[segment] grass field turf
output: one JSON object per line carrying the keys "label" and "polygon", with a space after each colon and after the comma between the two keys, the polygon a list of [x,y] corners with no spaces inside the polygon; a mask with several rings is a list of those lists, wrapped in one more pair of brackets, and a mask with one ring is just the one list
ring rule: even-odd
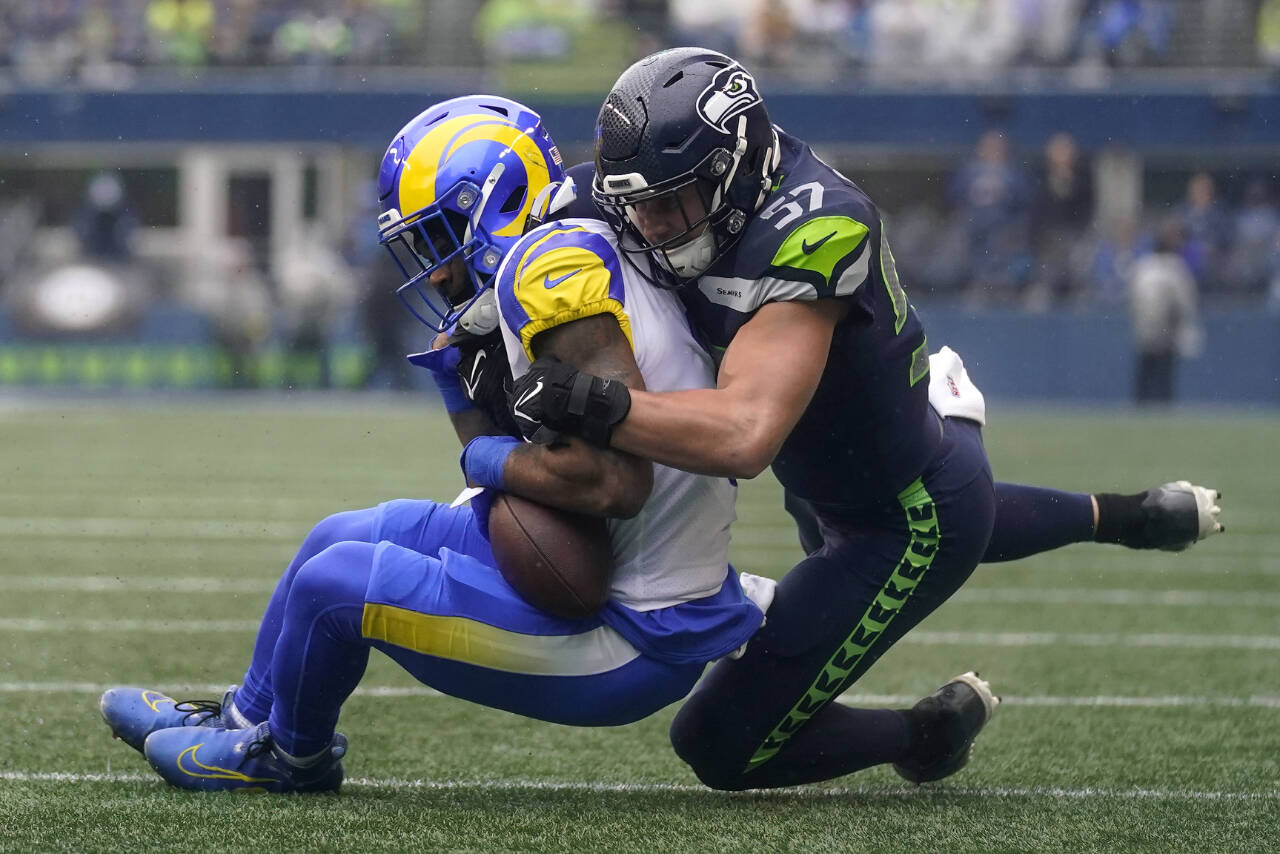
{"label": "grass field turf", "polygon": [[[1016,563],[982,566],[962,593],[884,658],[844,700],[903,706],[957,672],[977,666],[1007,700],[981,739],[970,767],[945,782],[916,790],[885,769],[785,792],[727,795],[704,790],[670,751],[665,734],[672,710],[626,728],[591,730],[541,724],[433,694],[377,656],[340,725],[351,741],[345,790],[339,798],[200,796],[169,789],[124,744],[110,740],[95,707],[103,686],[126,682],[209,696],[240,677],[264,600],[300,538],[324,514],[400,496],[452,498],[459,486],[455,450],[441,412],[403,402],[359,397],[274,399],[208,397],[167,404],[147,400],[115,405],[0,399],[0,851],[77,851],[192,848],[203,851],[310,850],[910,851],[1091,850],[1261,851],[1274,849],[1280,824],[1280,531],[1274,521],[1280,423],[1271,413],[1151,415],[998,409],[986,439],[998,478],[1080,489],[1132,490],[1180,476],[1221,487],[1229,533],[1179,556],[1083,545]],[[733,557],[741,569],[777,575],[800,556],[775,483],[766,478],[743,485]]]}

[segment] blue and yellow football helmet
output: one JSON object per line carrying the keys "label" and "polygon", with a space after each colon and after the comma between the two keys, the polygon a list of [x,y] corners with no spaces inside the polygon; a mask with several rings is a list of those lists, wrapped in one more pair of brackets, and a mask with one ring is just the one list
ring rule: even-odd
{"label": "blue and yellow football helmet", "polygon": [[[488,285],[507,252],[527,229],[541,221],[565,180],[561,155],[537,113],[514,101],[496,96],[479,95],[456,98],[434,105],[416,116],[397,133],[383,158],[378,181],[380,204],[379,239],[391,252],[406,280],[396,291],[416,318],[438,333],[458,326],[478,336],[497,328],[497,307]],[[433,272],[449,264],[449,270],[447,294],[431,280]]]}

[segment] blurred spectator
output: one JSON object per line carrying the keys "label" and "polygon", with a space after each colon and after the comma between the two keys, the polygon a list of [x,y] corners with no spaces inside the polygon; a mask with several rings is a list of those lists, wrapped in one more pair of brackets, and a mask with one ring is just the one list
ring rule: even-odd
{"label": "blurred spectator", "polygon": [[28,259],[41,218],[41,204],[36,198],[28,196],[0,202],[0,297],[4,296],[5,288],[16,272]]}
{"label": "blurred spectator", "polygon": [[1030,63],[1045,63],[1056,65],[1069,61],[1077,47],[1081,16],[1087,0],[1023,0],[1019,5],[1020,27],[1025,34],[1024,57]]}
{"label": "blurred spectator", "polygon": [[1129,287],[1137,357],[1134,393],[1138,404],[1167,403],[1173,400],[1177,356],[1193,357],[1200,354],[1203,344],[1203,333],[1199,324],[1195,281],[1182,256],[1184,234],[1182,221],[1170,216],[1160,224],[1154,252],[1142,257],[1134,264]]}
{"label": "blurred spectator", "polygon": [[1032,233],[1036,254],[1036,281],[1056,299],[1067,296],[1075,284],[1076,254],[1091,223],[1094,202],[1092,175],[1089,163],[1082,158],[1073,136],[1066,133],[1056,133],[1050,138],[1044,149],[1044,164],[1034,198],[1032,216]]}
{"label": "blurred spectator", "polygon": [[1230,219],[1218,199],[1214,179],[1206,172],[1198,172],[1188,180],[1185,201],[1175,208],[1175,215],[1182,224],[1185,238],[1183,256],[1200,286],[1208,290],[1217,290],[1223,283],[1223,267],[1231,236]]}
{"label": "blurred spectator", "polygon": [[1223,277],[1227,288],[1238,294],[1258,295],[1265,290],[1276,258],[1276,236],[1280,226],[1280,216],[1272,199],[1270,186],[1266,180],[1256,177],[1247,186],[1242,207],[1234,213],[1231,246],[1226,262]]}
{"label": "blurred spectator", "polygon": [[253,388],[259,385],[259,364],[263,347],[270,336],[272,323],[272,306],[270,292],[251,245],[245,241],[229,241],[217,247],[207,247],[198,262],[192,264],[187,274],[180,277],[179,297],[183,303],[202,312],[211,321],[213,339],[223,361],[222,384],[232,388]]}
{"label": "blurred spectator", "polygon": [[475,35],[499,77],[499,88],[506,92],[599,93],[602,81],[613,79],[633,61],[634,33],[625,22],[600,15],[600,0],[487,0],[475,19]]}
{"label": "blurred spectator", "polygon": [[834,81],[852,65],[865,60],[866,4],[852,0],[747,0],[736,51],[730,51],[749,66],[785,69],[790,76],[816,81]]}
{"label": "blurred spectator", "polygon": [[138,219],[129,206],[120,176],[113,172],[102,172],[92,177],[86,188],[84,200],[73,218],[72,225],[78,239],[82,256],[89,260],[107,263],[124,263],[132,257],[131,239]]}
{"label": "blurred spectator", "polygon": [[556,60],[567,57],[572,47],[573,29],[580,23],[580,7],[558,0],[488,0],[482,6],[475,23],[477,36],[485,49],[487,58],[494,62]]}
{"label": "blurred spectator", "polygon": [[1105,228],[1094,249],[1088,277],[1088,287],[1083,296],[1089,301],[1105,307],[1121,304],[1128,299],[1129,285],[1134,265],[1145,249],[1137,223],[1124,217]]}
{"label": "blurred spectator", "polygon": [[78,38],[79,10],[73,0],[41,0],[41,2],[19,3],[7,12],[14,32],[12,47],[13,61],[26,79],[41,83],[50,83],[67,76],[78,60],[81,50]]}
{"label": "blurred spectator", "polygon": [[700,0],[696,2],[681,2],[677,0],[671,4],[671,34],[674,44],[703,46],[732,55],[736,51],[742,17],[742,0]]}
{"label": "blurred spectator", "polygon": [[870,58],[873,68],[893,75],[900,69],[917,69],[926,62],[925,50],[930,24],[930,5],[924,0],[879,0],[872,8],[869,17],[870,40],[871,44]]}
{"label": "blurred spectator", "polygon": [[604,13],[623,19],[630,23],[634,30],[631,48],[631,55],[636,58],[646,56],[672,44],[669,24],[671,12],[669,0],[611,0]]}
{"label": "blurred spectator", "polygon": [[[333,341],[340,321],[349,311],[356,298],[355,282],[342,257],[319,232],[313,230],[302,235],[298,243],[285,249],[279,265],[279,299],[287,349],[285,379],[286,386],[317,386],[328,389],[332,384],[331,358]],[[311,374],[313,366],[319,374]]]}
{"label": "blurred spectator", "polygon": [[309,10],[298,10],[275,31],[272,47],[272,57],[277,63],[288,64],[331,65],[341,63],[350,54],[353,44],[353,34],[346,21],[336,15],[321,15]]}
{"label": "blurred spectator", "polygon": [[901,280],[912,296],[926,295],[952,298],[969,283],[969,247],[967,226],[957,217],[945,218],[929,204],[915,204],[894,215],[886,227],[886,232],[892,239],[892,249]]}
{"label": "blurred spectator", "polygon": [[1261,0],[1259,7],[1256,28],[1256,36],[1258,55],[1260,60],[1275,69],[1280,69],[1280,0]]}
{"label": "blurred spectator", "polygon": [[737,51],[741,53],[741,61],[751,67],[770,68],[784,67],[792,63],[796,48],[795,22],[787,0],[756,0],[750,7],[742,22]]}
{"label": "blurred spectator", "polygon": [[[358,322],[366,345],[372,354],[373,362],[364,380],[367,388],[389,388],[398,391],[411,388],[410,367],[405,357],[409,353],[429,349],[428,329],[415,320],[397,295],[397,289],[404,282],[404,277],[391,255],[378,241],[377,218],[378,214],[376,182],[358,185],[352,200],[353,215],[343,245],[344,258],[350,269],[356,292]],[[411,343],[410,330],[418,334],[418,341]]]}
{"label": "blurred spectator", "polygon": [[879,73],[895,77],[922,78],[942,76],[953,79],[979,74],[986,77],[991,70],[1007,64],[1021,53],[1024,40],[1018,0],[880,0],[871,9],[869,21],[872,65]]}
{"label": "blurred spectator", "polygon": [[1269,284],[1266,296],[1266,307],[1268,312],[1273,315],[1280,316],[1280,230],[1278,230],[1273,243],[1272,266],[1269,272]]}
{"label": "blurred spectator", "polygon": [[1104,0],[1095,13],[1094,34],[1103,56],[1109,64],[1117,66],[1131,66],[1163,63],[1169,52],[1172,12],[1166,0]]}
{"label": "blurred spectator", "polygon": [[969,266],[972,291],[970,295],[980,299],[1007,297],[1018,291],[1026,281],[1030,272],[1029,231],[1030,202],[1026,175],[1012,160],[1007,137],[1000,131],[992,130],[983,134],[977,145],[975,157],[960,168],[953,178],[950,189],[952,207],[967,228],[969,248]]}
{"label": "blurred spectator", "polygon": [[205,64],[212,39],[215,11],[211,0],[151,0],[147,7],[146,18],[149,56],[155,61],[180,65],[196,66]]}

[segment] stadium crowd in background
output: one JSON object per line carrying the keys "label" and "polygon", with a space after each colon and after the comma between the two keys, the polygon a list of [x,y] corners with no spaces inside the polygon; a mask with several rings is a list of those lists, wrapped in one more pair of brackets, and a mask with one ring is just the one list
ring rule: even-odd
{"label": "stadium crowd in background", "polygon": [[1097,216],[1091,163],[1068,133],[1054,134],[1046,144],[1040,162],[1033,162],[1033,151],[1019,157],[999,130],[983,133],[970,159],[957,165],[949,180],[946,207],[912,204],[892,212],[904,279],[914,284],[914,296],[955,297],[986,304],[1018,305],[1032,310],[1064,305],[1113,306],[1125,301],[1133,262],[1152,251],[1160,221],[1171,215],[1187,233],[1181,251],[1199,290],[1219,301],[1261,300],[1280,286],[1280,210],[1276,201],[1277,182],[1273,175],[1233,173],[1235,198],[1225,200],[1212,173],[1200,171],[1187,178],[1182,199],[1170,205],[1150,200],[1141,222],[1100,220]]}
{"label": "stadium crowd in background", "polygon": [[813,80],[856,69],[887,77],[952,80],[1007,67],[1245,66],[1280,64],[1280,3],[1275,0],[779,0],[701,0],[697,3],[663,0],[333,0],[43,0],[37,3],[8,3],[0,7],[0,67],[25,82],[50,83],[72,79],[116,85],[129,82],[131,71],[146,67],[341,66],[420,66],[468,68],[544,62],[572,63],[598,55],[602,32],[630,33],[632,56],[619,57],[624,63],[662,44],[693,43],[737,51],[750,66]]}

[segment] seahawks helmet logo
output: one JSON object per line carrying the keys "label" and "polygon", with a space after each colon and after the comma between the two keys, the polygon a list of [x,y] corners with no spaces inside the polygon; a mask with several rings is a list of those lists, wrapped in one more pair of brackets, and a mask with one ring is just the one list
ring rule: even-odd
{"label": "seahawks helmet logo", "polygon": [[720,70],[699,96],[696,109],[700,118],[714,128],[723,133],[733,133],[728,122],[762,101],[753,78],[741,65],[733,64]]}

